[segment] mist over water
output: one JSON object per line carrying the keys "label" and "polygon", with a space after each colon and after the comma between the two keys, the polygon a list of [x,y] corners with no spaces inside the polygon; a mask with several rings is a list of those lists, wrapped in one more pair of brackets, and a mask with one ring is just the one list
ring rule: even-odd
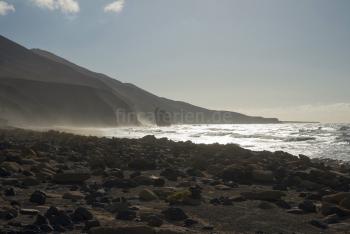
{"label": "mist over water", "polygon": [[128,127],[112,128],[84,129],[74,130],[73,132],[79,131],[80,134],[94,135],[110,137],[139,138],[148,135],[154,135],[158,138],[165,137],[175,141],[191,141],[195,143],[202,143],[206,144],[215,143],[223,144],[234,143],[240,145],[241,147],[257,151],[267,150],[270,151],[285,151],[295,155],[302,154],[312,157],[329,158],[350,161],[350,124],[311,124],[246,124],[224,125],[176,125],[168,127]]}

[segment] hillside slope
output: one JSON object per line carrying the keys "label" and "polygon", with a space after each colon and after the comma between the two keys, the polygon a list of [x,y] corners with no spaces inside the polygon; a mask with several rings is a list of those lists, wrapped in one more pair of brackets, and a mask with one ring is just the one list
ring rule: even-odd
{"label": "hillside slope", "polygon": [[[278,119],[271,119],[247,116],[239,113],[213,111],[186,103],[171,100],[154,95],[132,84],[124,83],[99,73],[94,72],[74,64],[49,52],[37,49],[29,50],[5,38],[0,36],[0,111],[1,117],[15,123],[39,125],[53,125],[97,126],[136,125],[142,123],[154,124],[154,119],[152,115],[157,107],[171,114],[171,123],[199,124],[204,123],[277,123]],[[120,119],[119,112],[124,114]]]}

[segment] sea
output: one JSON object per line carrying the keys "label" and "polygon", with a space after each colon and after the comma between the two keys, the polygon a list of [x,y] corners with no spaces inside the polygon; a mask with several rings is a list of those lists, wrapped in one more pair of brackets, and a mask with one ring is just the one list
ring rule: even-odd
{"label": "sea", "polygon": [[302,154],[314,158],[328,158],[346,161],[350,161],[350,124],[331,124],[309,123],[285,123],[283,124],[250,124],[196,125],[175,125],[167,127],[157,127],[153,126],[143,127],[131,127],[80,129],[75,131],[87,135],[93,135],[109,137],[134,138],[141,138],[147,135],[153,135],[158,138],[167,138],[176,141],[190,141],[197,144],[210,144],[214,143],[225,144],[237,144],[244,148],[256,151],[284,151],[296,155]]}

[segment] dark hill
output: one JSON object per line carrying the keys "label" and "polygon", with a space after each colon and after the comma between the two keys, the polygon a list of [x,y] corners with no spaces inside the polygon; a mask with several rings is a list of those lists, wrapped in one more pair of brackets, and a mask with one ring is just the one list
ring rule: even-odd
{"label": "dark hill", "polygon": [[[121,82],[102,74],[91,71],[70,62],[51,53],[37,49],[29,50],[5,38],[0,35],[0,118],[7,119],[11,123],[39,125],[60,125],[95,126],[136,125],[142,123],[149,123],[154,124],[154,119],[151,115],[158,108],[170,114],[172,123],[198,124],[205,123],[277,123],[277,119],[247,116],[239,113],[220,111],[213,111],[186,103],[171,100],[154,95],[131,84]],[[115,114],[123,112],[123,116]]]}

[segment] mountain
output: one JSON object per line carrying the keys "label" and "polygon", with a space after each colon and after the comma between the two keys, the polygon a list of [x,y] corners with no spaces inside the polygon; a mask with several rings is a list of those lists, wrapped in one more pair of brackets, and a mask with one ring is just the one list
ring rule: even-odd
{"label": "mountain", "polygon": [[154,95],[132,84],[121,82],[102,74],[91,71],[72,63],[49,52],[37,49],[30,50],[9,40],[4,37],[0,36],[0,118],[8,120],[11,124],[52,125],[95,126],[106,126],[152,124],[156,122],[155,110],[158,109],[169,114],[171,123],[176,124],[251,123],[279,123],[278,119],[272,118],[253,117],[234,112],[209,110],[183,102],[175,101]]}

